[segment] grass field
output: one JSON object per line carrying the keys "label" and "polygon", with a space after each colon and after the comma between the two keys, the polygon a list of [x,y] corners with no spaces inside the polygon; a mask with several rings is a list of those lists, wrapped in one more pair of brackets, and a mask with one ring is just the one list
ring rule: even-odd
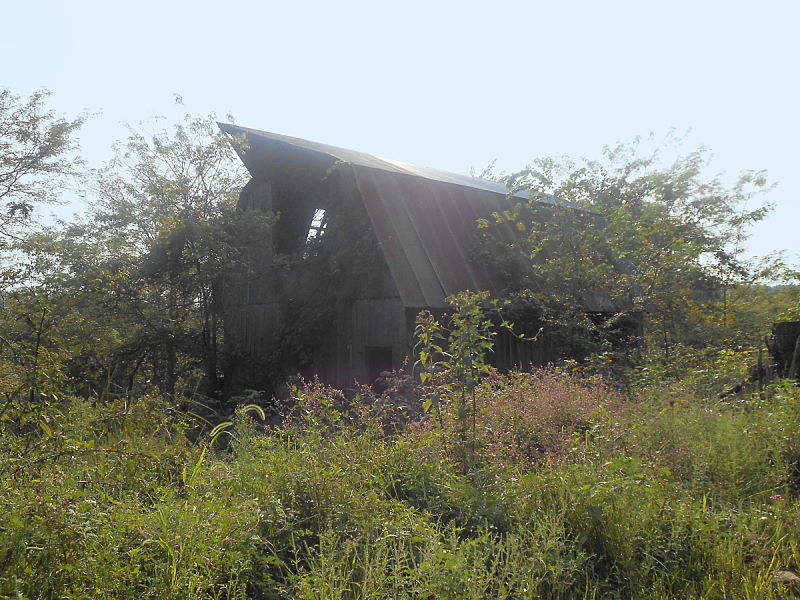
{"label": "grass field", "polygon": [[61,404],[40,423],[3,436],[0,481],[0,598],[410,598],[788,598],[797,592],[789,585],[774,581],[776,573],[800,568],[800,389],[778,383],[764,393],[721,400],[699,396],[678,383],[662,383],[626,395],[600,382],[552,370],[532,374],[490,375],[475,389],[475,412],[464,425],[445,397],[436,416],[424,413],[396,387],[377,397],[367,392],[348,399],[316,382],[301,384],[292,393],[296,406],[280,420],[242,411],[214,437],[191,442],[184,423],[156,396],[96,405],[78,399]]}

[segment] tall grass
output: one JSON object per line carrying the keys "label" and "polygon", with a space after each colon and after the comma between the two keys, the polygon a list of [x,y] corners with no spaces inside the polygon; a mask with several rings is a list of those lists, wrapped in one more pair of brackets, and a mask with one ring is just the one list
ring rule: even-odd
{"label": "tall grass", "polygon": [[92,406],[78,399],[62,407],[63,418],[51,422],[52,438],[24,454],[31,444],[21,437],[4,439],[7,460],[0,478],[0,597],[13,598],[664,598],[782,598],[792,591],[771,581],[775,571],[800,568],[800,478],[800,394],[795,386],[775,386],[769,394],[725,402],[694,397],[683,389],[657,389],[629,399],[602,383],[550,370],[529,374],[491,375],[475,387],[475,459],[467,472],[452,438],[460,434],[458,418],[442,403],[442,421],[410,408],[412,399],[393,396],[348,398],[314,381],[295,388],[295,408],[279,426],[239,413],[225,432],[231,444],[191,443],[157,397],[129,405]]}

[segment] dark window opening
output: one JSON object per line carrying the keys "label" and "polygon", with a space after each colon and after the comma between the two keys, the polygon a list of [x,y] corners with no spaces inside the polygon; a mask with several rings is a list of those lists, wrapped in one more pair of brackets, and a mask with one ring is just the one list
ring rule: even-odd
{"label": "dark window opening", "polygon": [[312,202],[299,198],[288,197],[285,201],[280,203],[279,210],[277,210],[278,219],[274,231],[274,244],[275,253],[288,255],[301,253],[307,256],[316,254],[319,243],[328,226],[329,214],[325,209],[315,208]]}
{"label": "dark window opening", "polygon": [[275,237],[275,253],[280,254],[292,254],[299,251],[304,247],[312,213],[311,209],[303,206],[299,203],[291,204],[286,202],[278,212],[278,220],[274,229]]}
{"label": "dark window opening", "polygon": [[369,382],[373,382],[380,377],[382,372],[389,372],[393,369],[392,356],[392,347],[365,346],[365,350],[368,380]]}

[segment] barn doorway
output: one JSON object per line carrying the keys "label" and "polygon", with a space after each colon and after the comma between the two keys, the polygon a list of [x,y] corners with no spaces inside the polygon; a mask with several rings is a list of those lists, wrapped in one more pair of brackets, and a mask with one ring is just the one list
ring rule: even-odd
{"label": "barn doorway", "polygon": [[366,346],[365,351],[368,380],[371,383],[380,377],[381,372],[387,371],[391,371],[393,367],[392,357],[392,348],[387,346]]}

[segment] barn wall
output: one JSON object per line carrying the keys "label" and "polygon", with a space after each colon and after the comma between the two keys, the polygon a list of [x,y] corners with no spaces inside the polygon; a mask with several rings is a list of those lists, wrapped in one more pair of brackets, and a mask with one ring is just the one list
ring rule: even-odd
{"label": "barn wall", "polygon": [[[232,391],[245,388],[272,389],[278,377],[299,373],[308,376],[319,375],[324,381],[341,386],[352,386],[354,381],[370,383],[376,371],[399,367],[409,353],[409,338],[403,305],[348,170],[311,174],[284,165],[281,170],[265,173],[247,184],[240,195],[239,209],[272,212],[278,215],[273,234],[263,240],[252,240],[247,250],[249,268],[246,274],[230,278],[223,292],[224,318],[229,364],[226,374],[227,388]],[[302,239],[289,254],[279,251],[291,241],[282,231],[287,227],[301,231],[298,214],[310,206],[326,208],[330,220],[320,246],[309,259],[303,256],[310,251]]]}
{"label": "barn wall", "polygon": [[528,370],[532,367],[544,366],[560,359],[559,350],[545,336],[540,336],[534,339],[522,339],[505,330],[500,330],[494,340],[495,344],[493,353],[488,357],[488,361],[497,368],[503,371],[508,371],[513,369]]}
{"label": "barn wall", "polygon": [[345,304],[338,324],[339,334],[336,338],[336,382],[340,385],[351,385],[354,379],[364,383],[371,383],[381,371],[400,367],[410,352],[408,337],[406,333],[404,308],[399,295],[394,297],[370,298],[355,299]]}

